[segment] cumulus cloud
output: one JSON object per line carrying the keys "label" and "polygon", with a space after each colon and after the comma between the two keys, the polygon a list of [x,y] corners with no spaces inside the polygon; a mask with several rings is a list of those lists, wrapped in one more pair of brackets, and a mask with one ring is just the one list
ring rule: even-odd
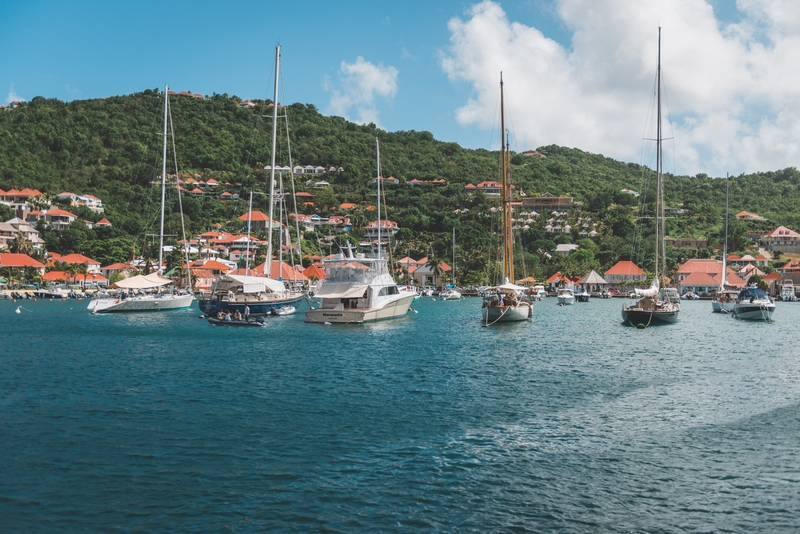
{"label": "cumulus cloud", "polygon": [[517,143],[522,150],[548,144],[566,145],[638,163],[654,86],[657,55],[657,27],[662,26],[662,72],[665,83],[674,154],[668,155],[675,172],[693,174],[702,172],[716,176],[797,166],[800,150],[800,73],[792,66],[800,64],[800,8],[793,0],[736,0],[742,21],[723,24],[707,0],[557,0],[556,12],[572,37],[571,47],[565,47],[546,36],[532,24],[511,21],[498,3],[487,0],[472,6],[465,16],[449,21],[450,44],[443,57],[442,68],[451,80],[471,84],[474,96],[455,111],[460,124],[489,128],[496,124],[499,71],[503,72]]}
{"label": "cumulus cloud", "polygon": [[16,101],[24,101],[25,99],[15,92],[14,88],[14,84],[11,84],[11,85],[7,98],[7,103],[10,103]]}
{"label": "cumulus cloud", "polygon": [[353,64],[342,60],[338,78],[335,82],[327,78],[323,87],[331,94],[328,106],[328,112],[365,124],[372,123],[379,125],[379,118],[378,99],[391,100],[397,92],[398,70],[392,66],[376,65],[359,56]]}

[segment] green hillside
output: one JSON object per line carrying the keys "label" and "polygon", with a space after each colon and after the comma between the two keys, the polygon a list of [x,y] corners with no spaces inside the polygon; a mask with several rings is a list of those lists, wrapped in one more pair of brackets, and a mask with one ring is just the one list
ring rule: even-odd
{"label": "green hillside", "polygon": [[[383,176],[395,176],[402,183],[385,188],[389,217],[399,223],[395,254],[452,258],[451,231],[456,228],[456,249],[461,283],[488,283],[496,267],[498,221],[490,208],[497,202],[465,193],[465,184],[499,179],[498,155],[496,151],[463,149],[457,144],[438,141],[428,132],[388,132],[320,114],[313,105],[297,103],[280,110],[288,115],[293,164],[340,168],[344,171],[325,175],[332,187],[313,190],[315,206],[304,206],[305,213],[344,214],[352,218],[355,236],[376,215],[364,208],[374,203],[375,137],[380,140]],[[113,228],[89,230],[81,223],[59,234],[42,227],[50,251],[86,253],[105,263],[129,258],[132,248],[143,251],[156,219],[158,188],[152,184],[160,173],[163,92],[150,90],[127,96],[68,102],[36,97],[30,103],[0,113],[0,189],[33,187],[53,196],[63,191],[100,196]],[[512,173],[515,186],[529,196],[546,193],[571,196],[583,205],[582,213],[568,215],[573,234],[552,234],[544,231],[548,214],[542,214],[520,234],[517,272],[541,278],[557,270],[576,275],[588,268],[602,269],[631,255],[647,269],[648,229],[635,226],[638,201],[652,199],[652,178],[646,169],[575,149],[547,145],[537,150],[546,157],[513,154]],[[250,190],[266,191],[267,176],[262,167],[270,162],[271,108],[261,101],[255,109],[239,106],[240,98],[217,94],[205,99],[170,97],[180,172],[230,183],[229,189],[245,198]],[[731,249],[744,249],[748,231],[773,229],[777,224],[800,228],[800,172],[793,168],[732,178],[731,182],[731,214],[745,209],[767,218],[768,222],[732,223]],[[712,243],[720,243],[725,199],[725,180],[700,176],[666,176],[667,204],[686,210],[666,223],[672,237],[705,236]],[[245,201],[220,201],[217,193],[182,199],[189,231],[195,235],[219,223],[234,230],[242,226],[235,218],[247,210]],[[552,254],[557,243],[579,242],[582,249],[564,258]],[[172,190],[168,231],[178,234],[180,226]],[[434,187],[409,186],[406,182],[413,180],[445,179],[447,185]],[[601,234],[591,240],[579,240],[578,231],[587,222]],[[305,251],[322,253],[316,233],[306,234]],[[673,263],[695,253],[676,249],[669,255]],[[275,155],[278,165],[290,164],[285,147]],[[335,208],[342,202],[353,202],[359,207],[346,213]],[[266,211],[264,195],[257,195],[255,209]],[[97,220],[98,214],[83,210],[78,215],[83,219]],[[296,178],[297,190],[304,190],[305,176]],[[639,198],[620,190],[629,189],[642,193]],[[277,130],[285,137],[284,121]]]}

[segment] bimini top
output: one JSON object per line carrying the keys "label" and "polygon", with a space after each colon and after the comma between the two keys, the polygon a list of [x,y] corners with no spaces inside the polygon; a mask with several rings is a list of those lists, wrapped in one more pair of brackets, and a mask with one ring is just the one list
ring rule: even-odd
{"label": "bimini top", "polygon": [[315,296],[319,298],[329,298],[333,299],[342,298],[359,298],[363,296],[369,286],[368,284],[362,284],[332,283],[325,282]]}
{"label": "bimini top", "polygon": [[768,300],[769,296],[765,290],[753,287],[748,287],[740,291],[738,298],[742,300],[754,298],[756,300]]}
{"label": "bimini top", "polygon": [[216,282],[215,290],[230,291],[235,292],[241,289],[241,293],[281,293],[286,290],[282,282],[265,277],[226,274]]}
{"label": "bimini top", "polygon": [[157,273],[152,273],[147,275],[139,275],[124,279],[117,282],[110,287],[114,287],[124,289],[150,289],[164,286],[173,283],[173,281],[163,277]]}

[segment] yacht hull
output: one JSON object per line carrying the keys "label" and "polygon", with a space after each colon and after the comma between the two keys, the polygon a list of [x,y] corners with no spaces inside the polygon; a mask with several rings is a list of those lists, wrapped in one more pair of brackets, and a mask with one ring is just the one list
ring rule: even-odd
{"label": "yacht hull", "polygon": [[363,309],[353,308],[347,309],[327,308],[317,308],[306,311],[305,322],[314,323],[329,323],[346,324],[361,323],[405,316],[414,298],[412,294],[387,303],[386,305],[380,308],[369,308]]}
{"label": "yacht hull", "polygon": [[736,305],[733,309],[733,316],[739,319],[747,320],[770,321],[775,310],[775,304],[761,304],[757,303],[753,304],[748,303]]}
{"label": "yacht hull", "polygon": [[484,325],[489,325],[500,322],[516,322],[528,320],[532,320],[533,305],[526,303],[520,303],[519,305],[499,306],[488,306],[483,308],[483,319]]}
{"label": "yacht hull", "polygon": [[625,324],[629,324],[633,326],[659,324],[667,324],[676,323],[678,316],[678,310],[662,311],[658,310],[654,311],[636,310],[629,310],[623,309],[622,314],[622,319]]}
{"label": "yacht hull", "polygon": [[112,313],[162,311],[188,308],[192,303],[194,296],[190,294],[184,294],[182,295],[148,296],[142,297],[130,297],[126,299],[118,299],[108,298],[92,300],[86,308],[93,313]]}
{"label": "yacht hull", "polygon": [[558,301],[558,305],[572,305],[576,298],[571,296],[567,297],[557,296]]}
{"label": "yacht hull", "polygon": [[199,301],[199,308],[205,315],[214,316],[221,310],[227,310],[234,314],[237,310],[243,315],[245,306],[249,306],[251,316],[271,315],[274,312],[278,313],[285,307],[296,307],[299,302],[304,298],[302,294],[295,297],[285,299],[265,300],[249,300],[245,303],[244,301],[215,300],[205,299]]}

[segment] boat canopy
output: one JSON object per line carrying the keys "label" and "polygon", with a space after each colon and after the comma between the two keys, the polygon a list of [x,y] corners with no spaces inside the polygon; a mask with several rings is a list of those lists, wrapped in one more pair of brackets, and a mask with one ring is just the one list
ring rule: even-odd
{"label": "boat canopy", "polygon": [[112,288],[131,289],[150,289],[164,286],[173,283],[173,281],[163,277],[156,273],[152,273],[147,275],[137,275],[117,282],[111,286]]}
{"label": "boat canopy", "polygon": [[363,296],[369,285],[365,284],[354,285],[350,284],[335,284],[325,283],[316,294],[315,297],[322,298],[357,298]]}
{"label": "boat canopy", "polygon": [[241,288],[242,293],[252,294],[259,293],[281,293],[286,290],[282,282],[266,277],[227,274],[220,278],[216,284],[216,290],[229,291],[235,292]]}

